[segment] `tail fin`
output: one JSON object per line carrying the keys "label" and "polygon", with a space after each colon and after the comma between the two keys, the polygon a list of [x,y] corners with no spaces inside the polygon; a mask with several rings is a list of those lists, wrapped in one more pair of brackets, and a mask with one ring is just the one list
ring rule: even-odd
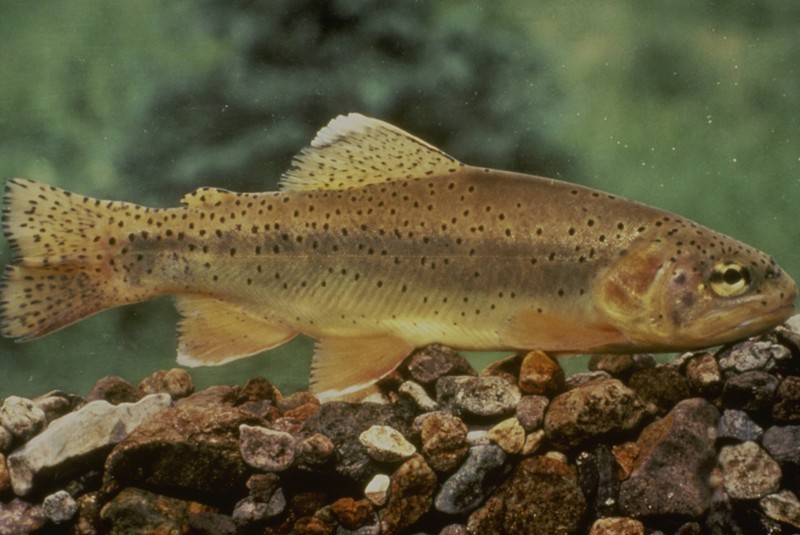
{"label": "tail fin", "polygon": [[13,179],[6,183],[2,215],[3,230],[11,248],[12,261],[5,269],[0,286],[0,334],[23,341],[39,337],[107,308],[144,299],[150,295],[137,295],[124,289],[125,277],[115,265],[114,256],[117,252],[112,232],[118,231],[124,216],[143,208],[126,203],[103,201],[72,194],[61,189],[21,179]]}

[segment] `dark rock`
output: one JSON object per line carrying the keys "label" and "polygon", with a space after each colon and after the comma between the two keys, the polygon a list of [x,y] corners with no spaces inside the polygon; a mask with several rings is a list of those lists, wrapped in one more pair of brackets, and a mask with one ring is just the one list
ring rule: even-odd
{"label": "dark rock", "polygon": [[122,440],[148,418],[169,406],[171,400],[166,394],[147,396],[134,404],[125,403],[114,406],[105,401],[96,401],[88,404],[79,410],[62,417],[55,421],[45,430],[10,455],[7,460],[10,472],[12,485],[16,494],[22,496],[28,494],[36,484],[46,485],[63,481],[94,463],[102,463],[102,457],[110,447]]}
{"label": "dark rock", "polygon": [[542,396],[523,396],[517,405],[515,411],[516,416],[523,428],[526,432],[530,432],[539,428],[543,425],[545,413],[550,400],[546,397]]}
{"label": "dark rock", "polygon": [[232,401],[234,406],[266,420],[271,422],[280,417],[281,413],[277,406],[282,397],[279,391],[269,381],[262,377],[256,377],[248,380],[244,386],[236,392],[235,399]]}
{"label": "dark rock", "polygon": [[15,498],[8,503],[0,502],[0,535],[25,535],[39,530],[45,526],[48,520],[41,507]]}
{"label": "dark rock", "polygon": [[194,390],[194,385],[192,377],[186,370],[178,368],[174,368],[169,370],[163,370],[155,372],[141,381],[138,386],[138,390],[145,395],[156,393],[165,393],[169,395],[175,400],[189,396]]}
{"label": "dark rock", "polygon": [[763,429],[751,419],[746,412],[732,409],[724,410],[717,426],[717,437],[719,441],[734,440],[739,442],[750,441],[756,441],[760,439],[763,434]]}
{"label": "dark rock", "polygon": [[539,395],[551,397],[565,390],[566,386],[564,372],[557,362],[541,351],[531,351],[524,356],[520,366],[518,385],[523,393],[531,395]]}
{"label": "dark rock", "polygon": [[709,477],[715,463],[714,441],[708,430],[716,428],[720,413],[712,404],[700,397],[679,402],[665,417],[650,424],[642,432],[637,441],[640,452],[630,477],[621,483],[619,499],[621,511],[626,515],[637,517],[656,515],[683,515],[693,517],[700,516],[708,509],[711,496]]}
{"label": "dark rock", "polygon": [[109,526],[107,533],[111,535],[127,535],[135,533],[170,534],[185,533],[185,527],[189,522],[190,515],[202,512],[214,512],[214,509],[202,504],[159,495],[137,488],[125,488],[101,509],[101,517]]}
{"label": "dark rock", "polygon": [[722,448],[719,454],[719,461],[724,481],[724,489],[732,499],[755,500],[778,491],[782,474],[779,466],[756,442],[745,442],[741,444],[726,446]]}
{"label": "dark rock", "polygon": [[410,432],[410,424],[414,417],[415,411],[412,401],[402,400],[392,404],[329,402],[322,405],[319,412],[304,423],[298,435],[301,440],[317,433],[325,435],[335,444],[337,461],[335,467],[337,473],[365,485],[375,473],[380,471],[376,462],[368,455],[358,439],[361,433],[373,425],[389,425],[407,437]]}
{"label": "dark rock", "polygon": [[656,362],[652,354],[601,354],[591,356],[587,366],[590,371],[603,371],[614,377],[622,379],[627,379],[634,371],[650,368],[655,366]]}
{"label": "dark rock", "polygon": [[565,534],[577,532],[586,512],[586,503],[578,485],[575,467],[545,456],[524,458],[514,469],[510,477],[499,486],[483,507],[472,513],[469,518],[467,530],[471,533],[506,533],[510,534],[535,533],[561,533]]}
{"label": "dark rock", "polygon": [[747,371],[729,379],[724,386],[722,394],[723,403],[727,407],[752,412],[758,412],[769,408],[774,398],[779,382],[775,376],[763,371]]}
{"label": "dark rock", "polygon": [[700,353],[690,357],[686,363],[685,370],[686,378],[692,391],[697,394],[710,398],[718,396],[722,390],[723,382],[722,373],[714,356],[709,353]]}
{"label": "dark rock", "polygon": [[208,512],[199,512],[197,513],[191,513],[188,518],[188,533],[195,535],[235,535],[237,532],[237,526],[232,517],[218,513]]}
{"label": "dark rock", "polygon": [[775,426],[768,428],[762,439],[762,445],[773,459],[781,464],[791,464],[796,466],[800,466],[800,425],[790,425],[788,426]]}
{"label": "dark rock", "polygon": [[778,387],[775,394],[775,401],[772,410],[772,416],[775,421],[780,424],[795,424],[800,423],[800,376],[787,376],[781,382]]}
{"label": "dark rock", "polygon": [[424,385],[432,384],[441,377],[448,375],[476,375],[475,371],[466,359],[455,351],[447,347],[434,344],[420,349],[414,352],[409,359],[407,366],[409,373],[414,380]]}
{"label": "dark rock", "polygon": [[687,380],[676,370],[671,367],[662,365],[637,371],[631,375],[628,386],[634,390],[644,402],[655,406],[659,415],[665,414],[680,401],[691,396]]}
{"label": "dark rock", "polygon": [[113,376],[107,376],[97,381],[86,399],[86,403],[99,400],[103,400],[115,405],[122,403],[134,403],[143,397],[141,392],[137,388],[121,377]]}
{"label": "dark rock", "polygon": [[481,370],[479,375],[486,377],[495,377],[500,378],[512,385],[517,386],[523,357],[523,354],[513,354],[503,358],[492,361]]}
{"label": "dark rock", "polygon": [[493,445],[487,446],[476,446],[469,449],[469,455],[466,460],[456,472],[445,481],[435,500],[435,506],[437,510],[448,514],[461,514],[469,512],[476,508],[485,500],[497,473],[502,468],[507,456],[501,448]]}
{"label": "dark rock", "polygon": [[422,421],[420,435],[422,446],[422,453],[431,468],[439,472],[449,472],[455,469],[467,455],[469,449],[466,438],[467,428],[459,418],[448,413],[437,412],[431,414]]}
{"label": "dark rock", "polygon": [[294,461],[296,440],[291,434],[262,427],[243,424],[239,426],[240,450],[244,462],[256,469],[271,472],[278,472],[288,469]]}
{"label": "dark rock", "polygon": [[9,396],[4,401],[0,409],[0,424],[14,436],[17,440],[26,441],[43,430],[46,424],[46,417],[44,411],[38,407],[32,400],[16,396]]}
{"label": "dark rock", "polygon": [[78,510],[74,520],[73,531],[76,535],[96,535],[104,532],[104,527],[100,516],[102,503],[101,505],[98,496],[99,492],[92,492],[83,495],[77,498]]}
{"label": "dark rock", "polygon": [[43,500],[42,509],[44,513],[53,523],[57,524],[68,521],[74,516],[78,509],[78,504],[68,492],[62,490],[48,496]]}
{"label": "dark rock", "polygon": [[443,407],[448,407],[456,416],[466,416],[491,417],[507,415],[513,413],[521,396],[518,388],[500,377],[494,376],[445,376],[436,382],[437,402]]}
{"label": "dark rock", "polygon": [[7,465],[5,456],[0,452],[0,496],[2,496],[8,492],[11,488],[11,479],[9,470]]}
{"label": "dark rock", "polygon": [[417,454],[402,464],[392,475],[388,501],[379,514],[382,535],[392,535],[400,532],[415,522],[430,509],[433,499],[433,495],[437,482],[436,475],[425,462],[421,455]]}
{"label": "dark rock", "polygon": [[583,452],[577,456],[576,461],[579,483],[584,495],[588,502],[589,509],[598,517],[607,517],[615,515],[618,509],[619,482],[618,475],[618,468],[615,457],[607,446],[601,444],[591,452]]}
{"label": "dark rock", "polygon": [[467,535],[467,529],[465,525],[457,524],[451,524],[446,526],[440,531],[438,535]]}
{"label": "dark rock", "polygon": [[628,431],[640,424],[646,415],[645,407],[634,391],[626,387],[618,379],[609,379],[584,385],[559,395],[551,401],[545,416],[544,426],[547,436],[555,445],[568,448],[576,446],[586,441],[595,439],[613,433]]}
{"label": "dark rock", "polygon": [[250,413],[224,405],[208,405],[209,399],[202,396],[192,401],[192,396],[143,423],[111,452],[106,462],[106,484],[112,483],[153,488],[177,489],[230,500],[242,488],[250,471],[239,452],[239,426],[244,425],[264,425],[263,421]]}

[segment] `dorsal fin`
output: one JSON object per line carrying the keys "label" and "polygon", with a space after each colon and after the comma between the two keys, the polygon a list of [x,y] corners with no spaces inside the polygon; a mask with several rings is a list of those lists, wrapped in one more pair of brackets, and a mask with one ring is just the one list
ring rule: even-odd
{"label": "dorsal fin", "polygon": [[343,190],[400,179],[417,179],[453,173],[463,166],[460,162],[422,140],[388,123],[352,112],[334,119],[317,133],[311,144],[295,156],[292,167],[281,177],[281,189],[297,191],[304,190]]}
{"label": "dorsal fin", "polygon": [[225,189],[209,187],[203,187],[184,195],[181,199],[181,203],[189,207],[208,207],[221,206],[233,202],[244,194],[235,193]]}

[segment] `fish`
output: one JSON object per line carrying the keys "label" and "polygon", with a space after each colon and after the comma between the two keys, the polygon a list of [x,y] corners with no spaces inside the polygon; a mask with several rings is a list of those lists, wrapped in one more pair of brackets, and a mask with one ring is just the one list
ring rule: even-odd
{"label": "fish", "polygon": [[215,366],[269,350],[302,333],[315,339],[309,388],[324,400],[360,393],[391,372],[415,349],[436,342],[459,350],[544,351],[555,356],[590,353],[671,352],[710,347],[756,335],[785,321],[793,312],[798,288],[770,255],[675,214],[594,189],[554,179],[466,165],[419,138],[381,120],[353,113],[331,120],[293,160],[277,191],[244,194],[206,186],[184,196],[177,208],[149,208],[125,202],[96,199],[21,178],[6,182],[1,222],[13,255],[0,282],[0,334],[23,342],[41,337],[102,310],[172,293],[179,313],[177,363],[187,366]]}

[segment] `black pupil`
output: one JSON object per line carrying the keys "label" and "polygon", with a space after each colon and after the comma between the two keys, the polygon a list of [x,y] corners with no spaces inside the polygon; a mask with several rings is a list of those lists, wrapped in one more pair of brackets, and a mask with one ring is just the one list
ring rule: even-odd
{"label": "black pupil", "polygon": [[733,285],[738,283],[746,278],[743,269],[729,268],[723,273],[723,279],[726,284]]}

